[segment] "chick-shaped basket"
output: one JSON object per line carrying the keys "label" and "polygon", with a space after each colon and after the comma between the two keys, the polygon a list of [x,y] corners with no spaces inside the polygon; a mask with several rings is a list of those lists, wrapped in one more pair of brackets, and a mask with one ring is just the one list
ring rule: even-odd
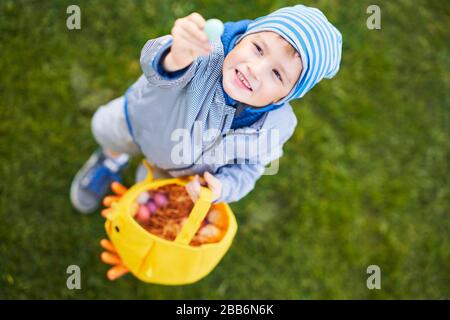
{"label": "chick-shaped basket", "polygon": [[[113,184],[113,191],[118,195],[105,197],[103,204],[109,208],[102,211],[102,215],[106,218],[105,229],[110,240],[105,239],[101,240],[101,246],[107,250],[101,256],[103,262],[114,265],[107,273],[108,278],[112,280],[121,276],[129,271],[140,280],[151,283],[169,285],[179,285],[193,283],[201,279],[210,273],[220,261],[230,247],[237,230],[237,223],[234,215],[227,203],[211,204],[212,194],[208,188],[202,186],[200,195],[181,230],[174,241],[164,239],[145,230],[133,217],[138,196],[144,191],[153,190],[165,185],[174,184],[185,186],[193,177],[166,179],[153,179],[152,168],[145,160],[144,163],[149,173],[144,180],[134,185],[129,190],[117,183]],[[198,246],[191,246],[190,242],[200,227],[211,206],[225,214],[227,218],[226,230],[221,240],[214,243],[208,243]]]}

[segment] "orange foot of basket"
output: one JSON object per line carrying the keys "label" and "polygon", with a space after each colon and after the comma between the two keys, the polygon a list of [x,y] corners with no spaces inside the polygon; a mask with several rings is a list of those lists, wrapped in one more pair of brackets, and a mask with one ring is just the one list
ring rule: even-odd
{"label": "orange foot of basket", "polygon": [[124,275],[130,271],[123,265],[123,264],[121,259],[117,253],[113,245],[110,240],[105,239],[100,240],[100,244],[103,248],[107,250],[101,253],[101,260],[105,263],[113,266],[108,270],[106,275],[109,280],[114,280]]}
{"label": "orange foot of basket", "polygon": [[[130,271],[123,265],[123,264],[121,259],[113,245],[112,242],[106,239],[101,239],[100,244],[106,251],[101,252],[101,260],[105,263],[113,266],[107,272],[107,278],[110,280],[114,280],[124,275]],[[110,196],[106,196],[103,201],[103,204],[109,208],[103,209],[101,213],[104,218],[108,218],[112,211],[111,207],[113,203],[119,200],[121,196],[127,192],[127,188],[117,182],[112,182],[111,187],[112,191],[117,195]]]}
{"label": "orange foot of basket", "polygon": [[112,206],[114,202],[116,202],[126,193],[128,189],[124,186],[118,182],[114,181],[111,185],[111,188],[115,195],[107,195],[103,200],[103,205],[108,208],[102,210],[101,214],[104,218],[108,219],[108,217],[113,209],[109,208]]}

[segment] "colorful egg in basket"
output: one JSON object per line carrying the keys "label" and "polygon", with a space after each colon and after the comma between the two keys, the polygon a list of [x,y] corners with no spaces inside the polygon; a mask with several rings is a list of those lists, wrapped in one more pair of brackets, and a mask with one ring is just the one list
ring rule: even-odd
{"label": "colorful egg in basket", "polygon": [[[103,239],[100,244],[108,251],[103,252],[101,256],[103,262],[114,265],[107,273],[108,278],[112,280],[117,278],[129,271],[140,280],[150,283],[169,285],[179,285],[193,283],[201,279],[210,273],[220,261],[230,247],[237,230],[237,223],[233,213],[227,203],[211,204],[212,194],[208,188],[202,186],[199,198],[193,205],[191,212],[184,220],[182,225],[179,229],[174,240],[168,240],[156,234],[151,233],[135,219],[136,215],[147,217],[151,213],[139,208],[138,198],[142,201],[151,202],[147,199],[142,200],[142,194],[166,186],[175,184],[184,187],[193,177],[153,180],[151,167],[145,160],[144,163],[148,170],[148,175],[145,180],[134,185],[128,190],[119,184],[113,185],[113,190],[118,196],[106,196],[103,203],[110,208],[103,210],[102,214],[106,219],[105,227],[109,240]],[[216,225],[212,224],[204,225],[208,212],[210,212],[211,220],[215,220],[222,231],[220,237],[209,243],[203,243],[196,241],[203,236],[210,236],[214,233]],[[154,199],[159,204],[165,205],[164,198]]]}

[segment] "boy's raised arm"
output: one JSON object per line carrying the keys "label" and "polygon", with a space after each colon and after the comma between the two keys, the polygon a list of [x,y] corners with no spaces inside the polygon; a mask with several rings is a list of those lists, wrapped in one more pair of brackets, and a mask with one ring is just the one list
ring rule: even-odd
{"label": "boy's raised arm", "polygon": [[159,38],[148,40],[141,52],[140,62],[142,70],[149,83],[152,85],[167,88],[183,87],[191,80],[194,75],[197,65],[196,63],[192,63],[188,68],[174,72],[168,72],[163,67],[162,61],[167,55],[170,49],[172,43],[172,39],[170,35],[159,37]]}
{"label": "boy's raised arm", "polygon": [[171,31],[171,35],[161,37],[156,39],[150,40],[146,43],[141,53],[141,66],[145,75],[150,83],[155,85],[168,87],[173,86],[183,86],[187,84],[194,74],[199,57],[211,53],[212,47],[203,29],[206,21],[196,12],[186,17],[177,19]]}

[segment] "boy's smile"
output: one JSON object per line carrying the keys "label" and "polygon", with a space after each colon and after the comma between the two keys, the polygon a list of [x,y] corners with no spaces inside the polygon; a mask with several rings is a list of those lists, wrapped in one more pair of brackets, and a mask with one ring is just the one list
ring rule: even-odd
{"label": "boy's smile", "polygon": [[302,70],[302,63],[299,55],[293,47],[277,33],[269,31],[264,31],[245,36],[230,52],[225,58],[223,68],[223,84],[225,92],[233,99],[254,107],[262,107],[278,101],[285,97],[291,90],[298,80]]}

